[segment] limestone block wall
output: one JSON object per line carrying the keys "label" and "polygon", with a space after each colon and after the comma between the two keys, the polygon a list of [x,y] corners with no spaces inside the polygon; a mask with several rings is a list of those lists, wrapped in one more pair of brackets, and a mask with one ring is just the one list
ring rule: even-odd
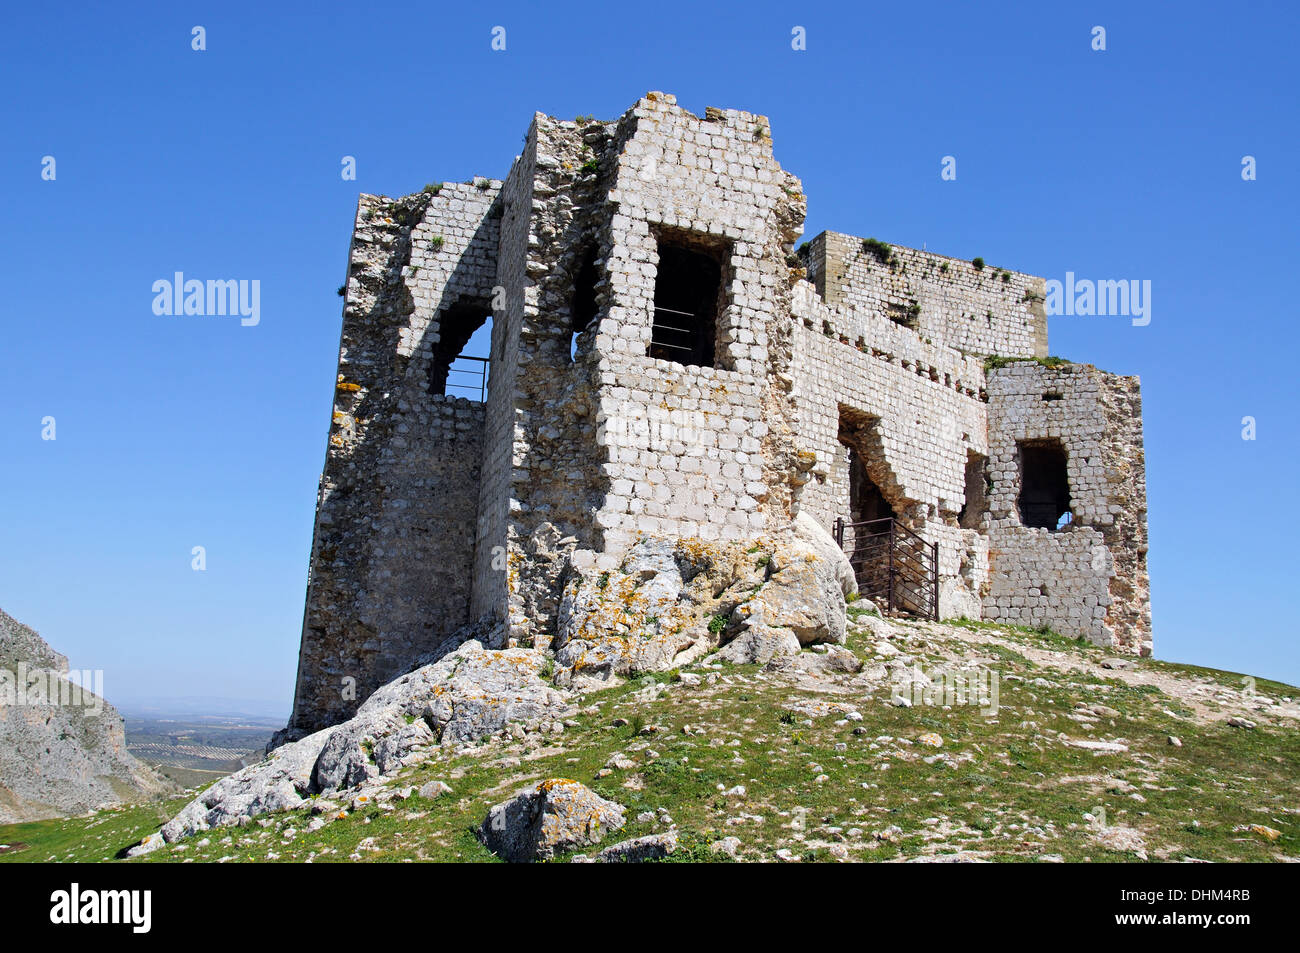
{"label": "limestone block wall", "polygon": [[871,477],[900,517],[927,540],[940,542],[941,616],[980,618],[980,591],[988,582],[987,540],[977,531],[957,527],[957,517],[965,504],[967,454],[988,455],[982,365],[949,348],[929,343],[876,312],[828,308],[806,282],[800,282],[793,297],[795,327],[793,373],[799,440],[819,461],[800,498],[800,507],[828,528],[850,512],[848,452],[840,442],[841,420],[874,419],[875,442],[867,462]]}
{"label": "limestone block wall", "polygon": [[[878,428],[892,487],[880,486],[896,507],[914,511],[918,503],[925,508],[914,514],[922,519],[956,516],[964,504],[966,452],[987,453],[985,406],[981,400],[984,373],[980,364],[948,348],[929,344],[885,318],[870,312],[841,313],[823,306],[805,283],[794,296],[795,339],[794,392],[801,441],[828,462],[839,454],[839,423],[844,409],[879,418]],[[800,505],[825,523],[848,511],[848,479],[827,480],[819,476],[804,489]]]}
{"label": "limestone block wall", "polygon": [[360,199],[350,254],[334,403],[325,464],[320,485],[291,731],[308,731],[348,718],[362,700],[468,619],[484,417],[482,404],[430,392],[430,371],[442,305],[461,299],[487,299],[495,277],[496,222],[492,213],[499,184],[487,182],[481,186],[445,186],[437,195],[423,194],[395,201],[367,194]]}
{"label": "limestone block wall", "polygon": [[[501,341],[502,378],[509,381],[489,401],[491,451],[496,453],[498,440],[511,451],[498,465],[489,462],[482,507],[485,539],[508,552],[508,572],[504,575],[485,562],[489,548],[480,544],[480,610],[508,617],[510,635],[526,643],[549,636],[561,588],[562,554],[578,547],[593,548],[597,543],[596,511],[608,482],[597,437],[594,338],[609,304],[603,264],[607,255],[609,209],[604,201],[612,173],[617,123],[563,121],[537,114],[507,183],[500,260],[508,310]],[[592,289],[599,313],[581,328],[575,326],[575,294],[584,268],[597,276]]]}
{"label": "limestone block wall", "polygon": [[759,503],[766,493],[760,443],[768,428],[762,419],[762,385],[729,379],[727,374],[710,368],[689,368],[689,373],[665,367],[648,369],[639,381],[611,385],[599,403],[600,437],[607,452],[610,487],[597,518],[604,531],[602,549],[612,554],[624,551],[638,533],[668,533],[714,540],[760,535],[767,525]]}
{"label": "limestone block wall", "polygon": [[[990,552],[993,579],[983,605],[986,618],[1034,626],[1046,624],[1065,634],[1086,636],[1095,643],[1150,654],[1149,586],[1146,573],[1146,501],[1137,379],[1106,374],[1091,366],[1072,364],[1050,369],[1025,361],[988,373],[989,408]],[[1019,441],[1058,440],[1066,453],[1071,522],[1059,530],[1023,526],[1017,502],[1024,478]]]}
{"label": "limestone block wall", "polygon": [[[605,551],[622,552],[638,532],[660,532],[727,540],[752,536],[793,517],[789,504],[790,448],[773,436],[789,410],[787,392],[773,383],[789,363],[788,297],[791,283],[790,256],[805,203],[797,180],[782,170],[772,156],[767,118],[733,110],[709,110],[703,119],[676,107],[673,97],[650,93],[623,118],[610,201],[609,249],[605,264],[609,309],[594,342],[599,355],[597,423],[610,486],[597,515]],[[724,297],[718,316],[715,367],[688,366],[649,356],[661,236],[709,248],[722,262]]]}
{"label": "limestone block wall", "polygon": [[504,618],[508,582],[507,523],[512,507],[513,488],[524,477],[517,468],[524,461],[525,451],[516,446],[519,413],[517,391],[520,328],[532,293],[527,265],[535,154],[535,132],[530,128],[523,153],[515,161],[499,193],[500,216],[497,252],[496,287],[503,291],[494,303],[491,351],[491,383],[484,412],[483,449],[477,505],[476,544],[474,548],[470,613],[475,618],[491,615]]}
{"label": "limestone block wall", "polygon": [[972,354],[1038,357],[1047,355],[1047,329],[1044,279],[1011,271],[988,264],[978,270],[973,263],[898,245],[889,246],[891,261],[881,262],[876,254],[863,247],[863,239],[835,232],[822,232],[800,250],[809,278],[822,298],[829,306],[890,316],[910,323],[921,338]]}

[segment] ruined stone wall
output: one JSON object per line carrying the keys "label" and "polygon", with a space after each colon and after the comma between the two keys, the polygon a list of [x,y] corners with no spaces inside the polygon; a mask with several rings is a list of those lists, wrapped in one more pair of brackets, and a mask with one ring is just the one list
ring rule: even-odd
{"label": "ruined stone wall", "polygon": [[595,514],[608,482],[597,437],[594,338],[600,315],[582,328],[575,328],[573,310],[579,273],[586,262],[598,274],[594,291],[599,313],[608,311],[606,282],[601,277],[608,247],[608,209],[605,203],[615,142],[615,123],[561,121],[537,114],[530,130],[525,155],[517,162],[508,184],[508,231],[503,235],[502,261],[508,263],[504,283],[511,315],[504,353],[510,403],[512,453],[505,502],[496,496],[486,519],[502,519],[509,566],[504,602],[513,638],[529,642],[551,635],[567,551],[596,544]]}
{"label": "ruined stone wall", "polygon": [[[988,373],[989,409],[990,542],[993,581],[983,604],[986,618],[1027,625],[1048,625],[1060,632],[1136,652],[1150,653],[1150,626],[1146,569],[1146,513],[1138,380],[1106,374],[1091,366],[1074,364],[1051,368],[1024,361]],[[1024,526],[1018,505],[1023,471],[1019,441],[1059,440],[1066,452],[1071,521],[1060,530]]]}
{"label": "ruined stone wall", "polygon": [[491,350],[491,381],[484,413],[483,450],[478,491],[476,542],[473,554],[473,586],[470,609],[472,617],[505,616],[508,577],[512,570],[506,548],[508,515],[512,505],[513,487],[526,476],[515,468],[524,462],[526,451],[516,447],[518,348],[520,329],[531,290],[527,262],[534,174],[535,130],[530,127],[523,153],[516,159],[500,191],[496,284],[501,293],[494,302]]}
{"label": "ruined stone wall", "polygon": [[1112,599],[1106,622],[1120,645],[1149,656],[1154,648],[1150,605],[1150,583],[1147,566],[1148,539],[1145,458],[1140,383],[1137,377],[1099,372],[1099,400],[1105,422],[1101,458],[1108,490],[1108,511],[1114,520],[1100,525],[1113,563],[1109,589]]}
{"label": "ruined stone wall", "polygon": [[874,434],[869,446],[856,446],[866,459],[870,476],[901,519],[927,539],[940,542],[941,615],[980,617],[980,592],[987,582],[987,540],[978,532],[956,526],[965,501],[967,453],[986,455],[986,407],[981,399],[984,377],[982,365],[949,348],[927,342],[877,312],[828,308],[805,282],[794,293],[795,347],[793,392],[798,412],[798,435],[802,445],[816,454],[818,462],[800,500],[801,508],[828,528],[850,512],[848,452],[840,440],[841,423],[871,426]]}
{"label": "ruined stone wall", "polygon": [[436,195],[422,194],[395,201],[367,194],[360,199],[350,255],[332,422],[319,493],[292,727],[295,732],[309,731],[348,717],[367,696],[468,619],[483,426],[482,404],[430,392],[430,370],[442,306],[458,300],[487,300],[495,276],[496,223],[491,213],[498,186],[486,181],[481,186],[446,186]]}
{"label": "ruined stone wall", "polygon": [[[329,451],[321,483],[292,730],[300,732],[343,719],[374,689],[467,622],[506,621],[489,636],[543,646],[552,634],[565,574],[615,566],[640,533],[734,541],[784,532],[802,510],[827,528],[850,511],[849,442],[901,521],[940,546],[940,613],[1052,626],[1137,650],[1150,650],[1140,399],[1136,382],[1077,365],[1051,370],[1026,362],[985,375],[982,355],[1043,356],[1047,349],[1042,279],[896,246],[869,246],[853,236],[825,232],[794,254],[806,204],[799,182],[775,162],[767,118],[732,109],[692,116],[664,94],[650,93],[618,119],[565,121],[537,114],[506,180],[444,186],[396,201],[363,195],[353,237]],[[707,255],[721,271],[715,316],[709,348],[679,362],[655,357],[656,282],[692,257],[685,250]],[[1059,532],[1022,526],[1016,510],[1019,441],[1058,438],[1068,450],[1074,524]],[[437,393],[439,370],[487,312],[492,311],[491,376],[485,405]]]}
{"label": "ruined stone wall", "polygon": [[[623,118],[614,186],[611,190],[610,248],[606,263],[609,311],[594,342],[600,357],[597,420],[610,484],[597,517],[603,531],[602,548],[611,553],[623,552],[637,533],[659,532],[710,539],[736,539],[755,535],[794,517],[788,502],[789,448],[775,439],[771,428],[782,426],[788,400],[771,382],[790,359],[773,351],[773,325],[786,323],[791,278],[787,259],[803,213],[803,196],[796,179],[781,170],[772,155],[767,119],[744,112],[710,110],[702,120],[677,107],[673,97],[650,93]],[[660,235],[709,248],[722,259],[725,298],[717,318],[715,367],[687,366],[650,356]]]}
{"label": "ruined stone wall", "polygon": [[984,618],[983,601],[991,585],[991,564],[990,539],[986,529],[974,530],[963,528],[947,520],[929,522],[920,530],[923,536],[938,543],[939,563],[939,605],[941,618],[950,619],[965,618],[975,620]]}
{"label": "ruined stone wall", "polygon": [[823,232],[800,250],[810,280],[828,306],[888,316],[915,329],[919,337],[972,354],[1038,357],[1047,355],[1047,324],[1044,306],[1045,284],[1042,278],[987,265],[978,270],[972,262],[891,244],[887,261],[863,246],[863,239],[835,232]]}

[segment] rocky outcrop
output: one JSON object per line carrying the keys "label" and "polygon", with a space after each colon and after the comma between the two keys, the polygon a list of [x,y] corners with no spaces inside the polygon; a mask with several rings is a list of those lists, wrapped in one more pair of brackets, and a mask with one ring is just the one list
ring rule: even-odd
{"label": "rocky outcrop", "polygon": [[267,759],[220,780],[208,788],[164,826],[161,831],[164,840],[170,842],[200,831],[237,824],[262,814],[299,808],[311,792],[312,773],[321,751],[333,730],[327,729],[277,749]]}
{"label": "rocky outcrop", "polygon": [[314,791],[327,792],[356,787],[374,777],[391,774],[412,751],[437,743],[449,747],[477,740],[515,722],[535,721],[547,715],[556,717],[568,710],[568,701],[539,676],[544,660],[538,653],[519,649],[485,651],[478,642],[469,642],[441,661],[423,667],[382,687],[361,706],[356,717],[330,731],[314,770]]}
{"label": "rocky outcrop", "polygon": [[498,857],[511,862],[524,862],[548,859],[563,850],[596,844],[608,834],[623,827],[625,822],[625,808],[596,794],[584,785],[568,779],[553,778],[519,791],[511,798],[492,807],[479,830],[479,838]]}
{"label": "rocky outcrop", "polygon": [[804,646],[823,643],[842,644],[845,640],[845,603],[843,593],[833,565],[810,549],[794,548],[774,554],[769,565],[771,572],[766,585],[750,600],[736,607],[732,618],[739,621],[740,633],[721,649],[720,657],[736,663],[765,663],[778,655],[795,655]]}
{"label": "rocky outcrop", "polygon": [[435,745],[456,746],[475,741],[511,724],[562,717],[571,710],[567,699],[540,676],[545,659],[540,653],[521,649],[487,650],[477,641],[468,641],[444,658],[397,678],[372,694],[350,720],[275,749],[267,759],[216,782],[161,829],[168,843],[199,831],[242,823],[261,814],[298,808],[311,795],[345,793],[392,774],[420,752]]}
{"label": "rocky outcrop", "polygon": [[823,675],[854,674],[862,670],[863,663],[853,652],[840,646],[819,646],[814,651],[774,657],[768,662],[766,670],[774,672],[800,672]]}
{"label": "rocky outcrop", "polygon": [[[778,538],[719,545],[691,538],[642,537],[611,571],[596,571],[594,561],[570,550],[568,540],[538,536],[538,546],[556,554],[553,576],[567,579],[556,613],[556,637],[531,648],[484,648],[484,641],[499,646],[505,630],[500,623],[464,627],[437,647],[434,659],[372,692],[348,721],[273,748],[267,759],[219,781],[192,802],[161,830],[167,842],[211,828],[240,824],[257,815],[299,808],[308,797],[361,791],[387,779],[435,745],[452,747],[476,741],[514,724],[560,719],[572,709],[564,689],[597,687],[634,673],[666,670],[691,663],[720,648],[720,657],[735,662],[762,662],[798,654],[803,646],[842,644],[845,638],[845,593],[852,591],[852,575],[837,548],[818,527],[796,524]],[[846,670],[850,664],[837,652],[808,667]],[[550,808],[545,798],[528,816],[540,825]],[[553,649],[556,671],[552,685],[541,674],[551,663],[546,650]]]}
{"label": "rocky outcrop", "polygon": [[836,542],[833,536],[815,519],[805,512],[800,512],[794,520],[792,528],[795,537],[799,544],[811,550],[818,556],[829,564],[845,598],[849,598],[858,592],[856,575],[848,556]]}
{"label": "rocky outcrop", "polygon": [[660,834],[653,834],[616,843],[590,856],[578,855],[573,858],[574,863],[642,863],[662,860],[676,851],[679,843],[677,830],[671,830]]}
{"label": "rocky outcrop", "polygon": [[648,537],[637,540],[614,571],[572,573],[559,608],[556,638],[557,683],[586,689],[642,672],[662,671],[688,664],[721,646],[721,656],[733,662],[765,662],[777,655],[796,654],[803,645],[844,642],[845,591],[851,591],[852,574],[840,553],[829,559],[820,540],[809,540],[796,531],[781,538],[723,545],[692,539]]}
{"label": "rocky outcrop", "polygon": [[139,801],[169,790],[170,785],[127,752],[122,716],[101,697],[68,680],[68,659],[52,649],[35,631],[0,611],[0,825],[82,813],[97,807]]}

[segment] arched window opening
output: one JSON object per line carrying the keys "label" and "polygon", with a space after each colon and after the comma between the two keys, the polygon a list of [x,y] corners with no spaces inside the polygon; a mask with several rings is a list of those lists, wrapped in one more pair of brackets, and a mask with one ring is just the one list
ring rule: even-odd
{"label": "arched window opening", "polygon": [[463,398],[481,402],[486,400],[489,375],[489,357],[491,349],[492,319],[491,312],[481,305],[458,303],[438,312],[439,341],[435,344],[429,382],[430,393]]}

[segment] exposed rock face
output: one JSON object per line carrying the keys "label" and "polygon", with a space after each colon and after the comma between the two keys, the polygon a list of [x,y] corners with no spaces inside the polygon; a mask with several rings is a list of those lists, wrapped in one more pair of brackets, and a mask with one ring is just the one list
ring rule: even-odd
{"label": "exposed rock face", "polygon": [[242,818],[301,807],[306,797],[351,790],[394,772],[418,751],[437,744],[452,746],[474,741],[513,723],[561,717],[571,711],[567,699],[539,676],[545,658],[539,653],[522,649],[487,650],[477,641],[467,641],[445,658],[397,678],[371,695],[350,720],[275,749],[268,758],[217,782],[182,810],[161,832],[168,842],[199,831],[240,823]]}
{"label": "exposed rock face", "polygon": [[68,671],[68,658],[55,651],[31,628],[19,622],[0,610],[0,668],[13,673],[19,664],[25,663],[30,669],[52,670],[62,674]]}
{"label": "exposed rock face", "polygon": [[858,585],[855,573],[848,556],[816,519],[802,511],[794,520],[793,530],[797,540],[831,565],[836,579],[840,584],[843,595],[847,598],[858,591]]}
{"label": "exposed rock face", "polygon": [[486,651],[476,642],[468,642],[449,657],[397,679],[374,693],[360,708],[357,716],[332,732],[315,767],[314,790],[327,791],[355,787],[373,777],[389,774],[414,750],[438,743],[449,747],[481,738],[511,723],[562,715],[570,707],[563,695],[545,683],[538,674],[545,659],[535,652],[518,649]]}
{"label": "exposed rock face", "polygon": [[825,651],[815,652],[802,652],[797,655],[775,657],[766,665],[769,671],[796,671],[817,674],[854,674],[862,670],[863,663],[851,650],[838,646],[828,646]]}
{"label": "exposed rock face", "polygon": [[687,664],[721,645],[723,657],[735,662],[765,662],[777,655],[793,654],[806,644],[844,642],[844,566],[819,554],[816,548],[797,535],[749,543],[711,544],[699,540],[646,537],[635,542],[616,570],[575,574],[570,578],[559,608],[556,641],[557,683],[588,687],[642,672],[661,671]]}
{"label": "exposed rock face", "polygon": [[765,663],[777,655],[794,655],[802,646],[823,643],[842,644],[845,640],[845,602],[834,566],[810,549],[795,548],[773,556],[769,565],[771,572],[768,583],[752,600],[737,607],[732,616],[740,619],[741,633],[720,651],[722,657],[737,663]]}
{"label": "exposed rock face", "polygon": [[581,783],[565,779],[549,779],[518,792],[511,798],[492,807],[480,828],[479,834],[485,845],[502,859],[513,862],[524,862],[549,858],[558,851],[597,843],[611,831],[621,828],[625,822],[625,807],[602,798]]}
{"label": "exposed rock face", "polygon": [[277,749],[264,761],[241,770],[215,783],[188,805],[160,830],[164,840],[170,842],[196,832],[239,823],[241,818],[252,818],[261,814],[298,808],[311,792],[312,773],[322,748],[332,732],[328,729]]}
{"label": "exposed rock face", "polygon": [[14,823],[80,813],[99,806],[142,800],[167,790],[169,785],[127,751],[122,717],[105,700],[67,680],[68,660],[52,649],[36,632],[0,611],[0,823]]}

